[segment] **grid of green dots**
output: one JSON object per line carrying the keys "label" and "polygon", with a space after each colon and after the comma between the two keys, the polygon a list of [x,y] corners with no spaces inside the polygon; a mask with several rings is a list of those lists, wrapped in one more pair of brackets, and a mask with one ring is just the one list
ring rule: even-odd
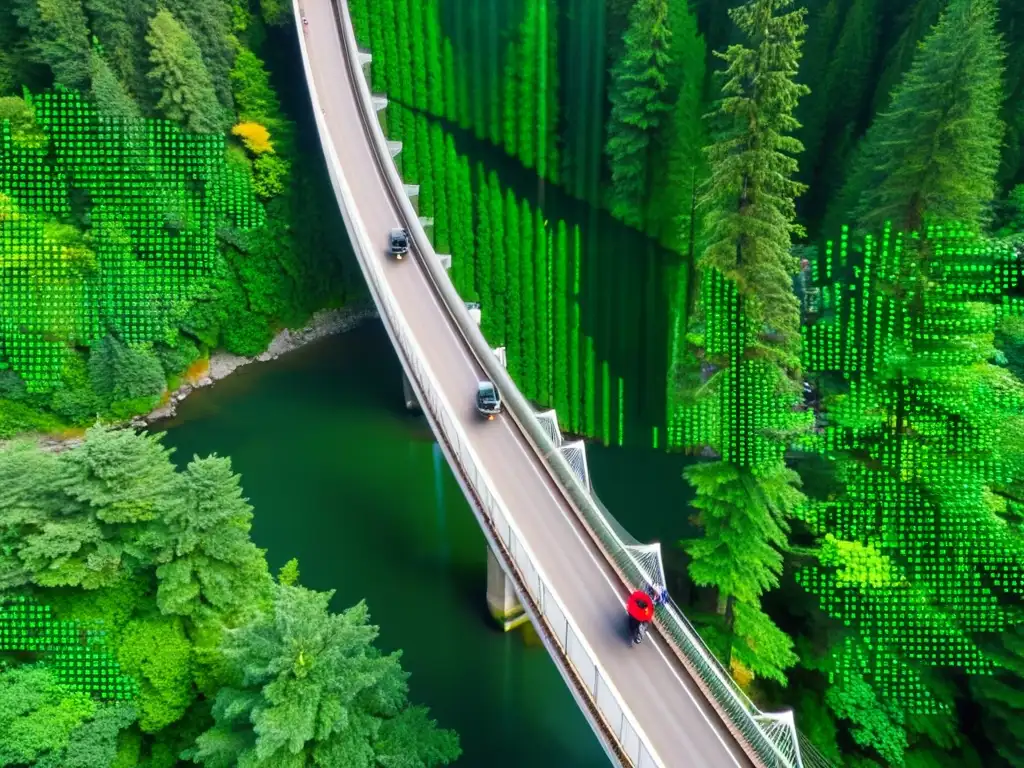
{"label": "grid of green dots", "polygon": [[58,620],[53,615],[50,606],[41,605],[24,595],[0,599],[0,653],[37,653],[53,669],[59,682],[74,691],[84,693],[105,700],[130,700],[138,695],[138,686],[133,678],[122,673],[105,642],[105,631],[84,628],[79,622]]}
{"label": "grid of green dots", "polygon": [[701,282],[701,301],[705,314],[704,333],[705,366],[707,375],[723,367],[714,397],[703,397],[678,409],[670,431],[670,445],[710,445],[717,449],[723,460],[746,467],[756,468],[771,464],[781,459],[786,446],[766,435],[782,425],[778,421],[780,411],[775,402],[778,397],[774,367],[744,354],[758,334],[743,310],[736,285],[717,271],[710,271]]}
{"label": "grid of green dots", "polygon": [[90,345],[111,331],[132,345],[167,338],[173,317],[190,301],[192,289],[211,272],[216,256],[218,228],[228,227],[247,232],[265,222],[264,210],[254,197],[246,170],[226,163],[224,137],[191,134],[164,120],[124,120],[103,115],[77,92],[58,87],[31,99],[37,122],[50,141],[43,151],[15,146],[8,121],[0,122],[0,367],[10,367],[23,378],[31,391],[49,391],[59,382],[68,348],[74,345]]}
{"label": "grid of green dots", "polygon": [[[822,317],[804,329],[804,359],[808,371],[841,376],[847,382],[850,413],[896,415],[896,390],[912,384],[906,377],[884,388],[875,385],[888,357],[901,347],[911,352],[913,383],[899,406],[916,433],[929,439],[891,440],[890,426],[867,417],[861,425],[827,428],[822,443],[826,456],[856,452],[872,461],[843,464],[845,494],[818,504],[808,519],[825,539],[821,567],[800,570],[797,580],[819,596],[824,610],[847,627],[858,627],[864,645],[856,647],[847,636],[837,673],[845,678],[870,674],[881,697],[904,705],[911,713],[928,714],[942,709],[919,677],[921,667],[953,667],[970,674],[991,674],[993,664],[970,640],[974,633],[1000,633],[1009,621],[990,585],[1019,596],[1024,594],[1024,582],[1003,528],[986,526],[986,485],[1002,481],[1004,469],[995,452],[998,423],[993,423],[991,405],[968,397],[955,373],[978,358],[974,341],[993,329],[993,312],[1020,312],[1020,302],[1006,294],[1016,286],[1018,271],[1013,250],[976,238],[960,227],[929,227],[929,290],[921,292],[905,257],[912,242],[887,226],[880,238],[867,237],[855,254],[846,228],[836,243],[829,243],[823,258]],[[913,315],[905,310],[908,301],[891,299],[893,289],[920,303]],[[843,564],[847,580],[828,568]]]}

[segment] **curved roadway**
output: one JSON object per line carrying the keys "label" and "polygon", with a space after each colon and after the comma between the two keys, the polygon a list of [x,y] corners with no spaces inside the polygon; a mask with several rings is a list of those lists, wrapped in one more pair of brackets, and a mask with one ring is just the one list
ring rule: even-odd
{"label": "curved roadway", "polygon": [[630,647],[625,636],[625,589],[580,524],[577,516],[514,421],[504,414],[493,422],[480,422],[472,404],[480,367],[417,261],[425,257],[417,252],[400,262],[385,256],[388,229],[402,224],[402,216],[390,193],[369,137],[364,132],[341,35],[329,0],[305,0],[306,42],[316,90],[336,151],[357,203],[357,211],[371,237],[379,236],[380,254],[386,277],[430,367],[450,402],[466,404],[458,415],[481,460],[554,588],[650,741],[653,750],[667,767],[728,767],[752,765],[674,655],[653,631],[640,647]]}

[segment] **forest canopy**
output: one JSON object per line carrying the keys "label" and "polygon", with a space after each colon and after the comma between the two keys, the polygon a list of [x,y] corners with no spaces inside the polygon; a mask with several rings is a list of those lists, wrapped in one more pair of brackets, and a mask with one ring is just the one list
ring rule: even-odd
{"label": "forest canopy", "polygon": [[[17,0],[0,8],[0,323],[0,439],[28,430],[52,432],[89,425],[99,416],[120,421],[151,410],[181,384],[203,377],[209,353],[220,348],[239,355],[258,355],[280,327],[301,325],[316,309],[338,305],[358,293],[359,283],[347,260],[342,225],[317,154],[300,149],[299,137],[308,119],[303,100],[292,98],[286,110],[261,51],[279,38],[294,49],[289,27],[269,28],[258,10],[231,1],[154,3],[147,0]],[[272,56],[276,66],[292,66],[285,54]],[[276,9],[270,14],[278,25],[289,20]]]}
{"label": "forest canopy", "polygon": [[374,53],[373,88],[394,97],[384,116],[389,137],[404,142],[398,161],[406,182],[420,184],[419,212],[432,217],[435,247],[453,254],[452,278],[465,299],[482,302],[484,335],[506,349],[509,370],[528,397],[555,408],[564,430],[610,442],[710,454],[689,468],[677,502],[685,566],[669,575],[690,616],[742,686],[765,708],[793,706],[802,731],[829,758],[848,766],[1014,766],[1024,759],[1024,734],[1012,713],[1019,709],[1022,561],[1018,501],[1020,458],[1013,425],[1024,410],[1019,252],[1022,214],[1021,77],[1020,4],[993,0],[524,0],[495,15],[432,0],[351,0],[357,36]]}
{"label": "forest canopy", "polygon": [[[329,609],[333,592],[317,592],[301,586],[297,561],[291,560],[275,579],[249,535],[253,512],[226,457],[195,457],[179,471],[158,436],[93,426],[81,446],[56,454],[24,441],[0,451],[0,703],[0,760],[4,765],[171,768],[182,760],[209,767],[259,765],[446,765],[461,754],[455,733],[437,728],[424,708],[408,704],[408,679],[397,653],[385,654],[374,646],[378,633],[363,602],[335,614]],[[79,660],[74,667],[58,661],[66,656]]]}

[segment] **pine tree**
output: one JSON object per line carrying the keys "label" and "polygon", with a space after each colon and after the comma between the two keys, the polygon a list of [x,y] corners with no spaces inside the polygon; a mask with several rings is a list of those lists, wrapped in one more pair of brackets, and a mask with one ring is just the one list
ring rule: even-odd
{"label": "pine tree", "polygon": [[[236,49],[238,44],[232,32],[232,0],[204,0],[200,3],[190,0],[161,0],[164,7],[188,32],[197,45],[211,81],[217,99],[222,109],[230,114],[233,108],[230,75]],[[290,17],[290,5],[286,11],[286,18]]]}
{"label": "pine tree", "polygon": [[249,537],[253,510],[242,494],[239,476],[232,472],[230,460],[212,456],[192,459],[182,475],[183,486],[182,504],[164,518],[160,545],[162,550],[156,574],[158,580],[157,603],[163,613],[202,618],[210,614],[229,620],[236,618],[243,609],[255,607],[259,600],[259,590],[268,580],[262,552],[253,545]]}
{"label": "pine tree", "polygon": [[216,133],[226,128],[226,116],[218,101],[210,75],[205,65],[199,48],[189,31],[184,27],[166,10],[161,10],[152,18],[146,39],[151,48],[149,59],[152,67],[147,76],[159,87],[161,95],[156,108],[166,118],[180,123],[189,130],[200,133]]}
{"label": "pine tree", "polygon": [[494,316],[494,327],[496,335],[488,338],[492,346],[500,346],[506,342],[504,321],[507,316],[507,306],[506,297],[508,272],[506,262],[506,234],[504,217],[505,203],[497,171],[491,170],[488,175],[488,184],[489,188],[492,266],[491,277],[493,283],[491,312]]}
{"label": "pine tree", "polygon": [[800,126],[792,115],[799,99],[809,90],[795,81],[800,58],[800,41],[805,29],[803,9],[780,15],[774,15],[792,4],[792,0],[755,0],[730,11],[730,15],[752,46],[733,45],[724,53],[714,53],[726,62],[723,98],[711,118],[722,128],[707,153],[712,168],[701,203],[706,210],[705,226],[708,245],[702,257],[702,267],[716,270],[737,285],[746,313],[756,329],[764,326],[781,339],[772,345],[784,358],[795,353],[798,344],[799,314],[791,278],[797,266],[790,252],[792,237],[803,232],[795,222],[795,200],[806,188],[792,179],[798,168],[795,156],[802,151],[801,143],[790,135]]}
{"label": "pine tree", "polygon": [[453,763],[461,752],[455,732],[438,729],[425,708],[409,705],[407,675],[400,666],[400,653],[384,655],[373,646],[379,630],[369,623],[369,613],[363,601],[338,615],[327,612],[333,592],[323,593],[277,584],[271,613],[261,615],[252,623],[225,636],[222,649],[232,677],[239,683],[219,690],[213,709],[214,725],[197,738],[196,745],[183,756],[205,766],[273,764],[290,765],[402,765],[431,767]]}
{"label": "pine tree", "polygon": [[794,199],[803,189],[793,180],[800,143],[789,134],[799,127],[792,112],[807,88],[795,82],[805,26],[803,9],[780,14],[793,0],[751,0],[729,13],[749,45],[737,44],[718,56],[726,62],[723,99],[714,114],[720,131],[708,153],[711,171],[704,198],[708,246],[703,256],[705,332],[704,355],[719,368],[705,387],[717,406],[719,430],[703,437],[720,452],[722,460],[691,466],[685,474],[696,490],[694,522],[703,529],[704,537],[682,543],[693,559],[689,571],[697,584],[717,588],[719,620],[709,628],[711,639],[741,681],[757,675],[785,683],[784,669],[796,662],[791,640],[761,611],[760,595],[779,584],[788,520],[802,499],[796,474],[784,465],[787,436],[800,426],[791,412],[797,365],[799,309],[792,291],[791,235],[796,232]]}
{"label": "pine tree", "polygon": [[[523,255],[520,250],[520,241],[521,227],[518,204],[512,189],[508,188],[505,195],[504,225],[506,234],[503,252],[506,272],[505,279],[505,328],[504,341],[506,348],[508,369],[513,380],[519,381],[522,377],[522,325],[520,285],[521,261]],[[524,256],[529,259],[529,253]]]}
{"label": "pine tree", "polygon": [[48,3],[35,0],[13,0],[13,11],[18,23],[29,31],[33,55],[37,61],[48,66],[53,73],[55,81],[70,88],[85,89],[89,83],[92,51],[89,29],[81,0],[52,0]]}
{"label": "pine tree", "polygon": [[155,551],[152,527],[175,512],[180,486],[166,448],[161,445],[159,436],[140,437],[133,432],[92,427],[81,447],[54,457],[38,455],[39,449],[31,445],[0,453],[0,467],[5,515],[0,518],[0,541],[11,548],[0,560],[0,575],[5,581],[21,584],[31,582],[44,587],[71,586],[95,590],[119,580],[123,568],[134,569],[151,564]]}
{"label": "pine tree", "polygon": [[[439,123],[429,120],[431,166],[433,172],[430,180],[434,189],[434,245],[438,252],[451,254],[451,224],[452,202],[448,197],[445,182],[445,169],[446,159],[444,133]],[[420,117],[424,122],[428,122],[428,118]]]}
{"label": "pine tree", "polygon": [[689,10],[689,0],[670,0],[668,21],[671,37],[669,49],[671,60],[666,70],[666,99],[672,108],[654,138],[652,149],[653,162],[648,210],[648,231],[664,245],[683,255],[692,255],[696,230],[693,214],[694,204],[707,170],[703,150],[706,143],[706,132],[702,120],[706,53],[704,41],[698,30],[696,15]]}
{"label": "pine tree", "polygon": [[141,117],[137,104],[130,97],[116,75],[107,63],[102,53],[94,50],[92,64],[92,94],[98,109],[106,115],[124,120],[137,119]]}
{"label": "pine tree", "polygon": [[625,34],[622,58],[612,66],[610,93],[612,108],[608,128],[609,137],[605,149],[611,172],[610,202],[612,213],[631,226],[641,229],[645,219],[645,203],[650,189],[650,145],[652,137],[662,124],[669,107],[665,100],[667,85],[665,71],[669,64],[669,50],[668,7],[667,0],[637,0],[629,14],[629,25]]}
{"label": "pine tree", "polygon": [[475,169],[475,193],[473,201],[476,209],[475,246],[475,255],[476,275],[475,288],[478,293],[482,311],[481,330],[485,338],[489,340],[493,339],[498,323],[494,309],[494,299],[495,283],[492,277],[495,269],[494,258],[492,254],[492,211],[491,192],[488,182],[486,169],[482,163],[477,163]]}
{"label": "pine tree", "polygon": [[535,302],[535,272],[538,263],[544,263],[538,256],[537,246],[534,241],[535,227],[533,211],[528,201],[524,199],[520,203],[520,261],[519,274],[514,276],[519,280],[520,317],[522,325],[519,331],[521,340],[521,356],[520,374],[523,384],[523,389],[528,398],[536,400],[538,395],[538,379],[537,372],[540,347],[537,326],[538,311]]}
{"label": "pine tree", "polygon": [[951,0],[948,7],[921,46],[908,73],[893,94],[890,107],[876,119],[865,139],[860,203],[855,214],[859,224],[876,231],[888,220],[902,232],[920,232],[927,221],[954,222],[977,229],[983,223],[986,211],[996,192],[995,174],[1001,161],[999,153],[1004,127],[999,117],[1002,101],[1001,79],[1004,56],[996,25],[996,12],[993,0]]}
{"label": "pine tree", "polygon": [[143,104],[148,105],[149,90],[143,67],[138,66],[146,61],[146,50],[145,35],[149,20],[156,11],[156,3],[151,0],[82,0],[88,16],[92,32],[102,45],[105,57],[120,82]]}

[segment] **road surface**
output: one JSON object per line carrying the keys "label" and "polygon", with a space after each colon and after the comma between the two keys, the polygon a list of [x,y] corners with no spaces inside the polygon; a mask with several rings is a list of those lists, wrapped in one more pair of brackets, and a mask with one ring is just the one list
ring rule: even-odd
{"label": "road surface", "polygon": [[304,31],[316,90],[337,153],[369,236],[379,238],[380,256],[389,285],[431,369],[457,414],[479,457],[556,592],[648,738],[654,751],[670,768],[721,768],[752,765],[678,660],[652,632],[640,647],[631,647],[626,640],[625,589],[580,524],[578,518],[543,466],[541,459],[510,417],[503,415],[491,422],[482,422],[473,409],[480,366],[439,299],[411,247],[408,258],[398,261],[385,256],[388,230],[403,223],[361,119],[342,38],[330,0],[304,0],[304,10],[308,23]]}

